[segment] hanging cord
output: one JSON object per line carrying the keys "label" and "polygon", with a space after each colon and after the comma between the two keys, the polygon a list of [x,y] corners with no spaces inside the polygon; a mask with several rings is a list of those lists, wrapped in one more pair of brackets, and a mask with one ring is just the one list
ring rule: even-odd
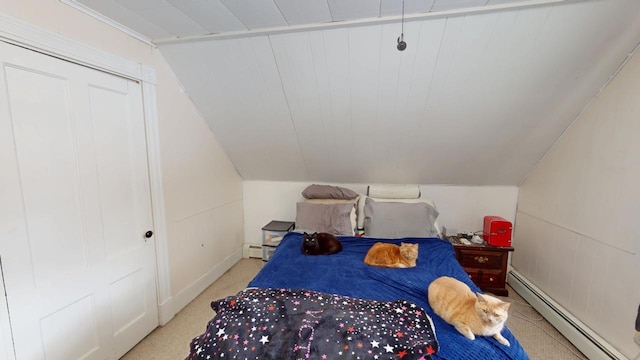
{"label": "hanging cord", "polygon": [[405,1],[403,0],[402,3],[402,7],[401,28],[401,34],[399,38],[398,36],[397,43],[397,49],[400,51],[404,51],[406,48],[406,42],[404,42],[404,19],[405,5]]}
{"label": "hanging cord", "polygon": [[404,23],[405,5],[405,1],[403,0],[402,3],[402,9],[401,26],[401,36],[403,39],[404,31]]}

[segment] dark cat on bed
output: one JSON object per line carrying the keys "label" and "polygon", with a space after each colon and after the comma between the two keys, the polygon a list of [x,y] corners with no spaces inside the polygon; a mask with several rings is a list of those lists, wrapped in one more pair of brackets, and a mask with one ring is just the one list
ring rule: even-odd
{"label": "dark cat on bed", "polygon": [[342,251],[342,245],[335,235],[327,233],[319,233],[307,234],[305,231],[304,235],[304,239],[301,250],[306,255],[330,255]]}

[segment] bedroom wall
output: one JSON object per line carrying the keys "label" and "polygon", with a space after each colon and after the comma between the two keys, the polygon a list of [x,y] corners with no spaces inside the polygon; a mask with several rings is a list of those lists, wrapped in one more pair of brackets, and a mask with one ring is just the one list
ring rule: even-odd
{"label": "bedroom wall", "polygon": [[[510,221],[515,220],[516,202],[518,194],[518,188],[514,186],[459,186],[437,185],[420,185],[421,197],[433,199],[439,211],[438,223],[442,226],[460,231],[476,231],[482,229],[482,219],[484,215],[499,215]],[[287,220],[294,221],[296,213],[296,202],[303,200],[301,193],[311,182],[243,181],[245,218],[244,222],[245,244],[260,244],[262,235],[261,228],[271,220]],[[366,194],[368,184],[329,184],[345,187],[362,194]]]}
{"label": "bedroom wall", "polygon": [[515,232],[519,248],[512,256],[512,266],[570,312],[629,358],[634,358],[640,349],[633,341],[635,316],[640,298],[640,228],[636,225],[640,215],[640,150],[640,100],[640,55],[637,50],[616,76],[575,121],[520,187]]}
{"label": "bedroom wall", "polygon": [[116,29],[55,0],[2,0],[0,4],[0,12],[7,15],[129,60],[153,67],[157,73],[157,91],[158,115],[167,229],[171,287],[175,306],[178,310],[220,275],[241,256],[243,237],[243,212],[241,179],[217,140],[198,113],[187,95],[182,93],[175,76],[157,49],[133,38]]}

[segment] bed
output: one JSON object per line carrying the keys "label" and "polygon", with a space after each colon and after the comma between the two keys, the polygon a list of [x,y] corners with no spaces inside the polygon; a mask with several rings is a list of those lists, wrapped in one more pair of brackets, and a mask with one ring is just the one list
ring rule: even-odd
{"label": "bed", "polygon": [[[245,359],[453,359],[528,359],[526,353],[506,326],[501,333],[512,344],[508,348],[491,337],[478,337],[473,341],[467,339],[432,312],[427,299],[427,286],[439,276],[452,276],[466,283],[475,291],[481,292],[455,259],[453,245],[437,237],[406,237],[338,236],[343,246],[342,252],[328,256],[306,256],[301,253],[303,234],[295,230],[285,236],[268,262],[248,285],[247,289],[236,295],[211,302],[216,315],[207,325],[206,331],[191,342],[191,352],[188,359],[212,359],[216,358]],[[379,268],[366,265],[362,261],[370,247],[379,241],[397,244],[404,242],[420,244],[416,268]]]}

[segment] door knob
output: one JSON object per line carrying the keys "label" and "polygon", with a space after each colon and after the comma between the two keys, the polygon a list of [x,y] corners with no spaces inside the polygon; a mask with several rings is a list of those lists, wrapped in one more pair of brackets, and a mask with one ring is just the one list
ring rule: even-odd
{"label": "door knob", "polygon": [[151,238],[153,236],[153,232],[150,230],[146,232],[145,235],[146,238]]}

